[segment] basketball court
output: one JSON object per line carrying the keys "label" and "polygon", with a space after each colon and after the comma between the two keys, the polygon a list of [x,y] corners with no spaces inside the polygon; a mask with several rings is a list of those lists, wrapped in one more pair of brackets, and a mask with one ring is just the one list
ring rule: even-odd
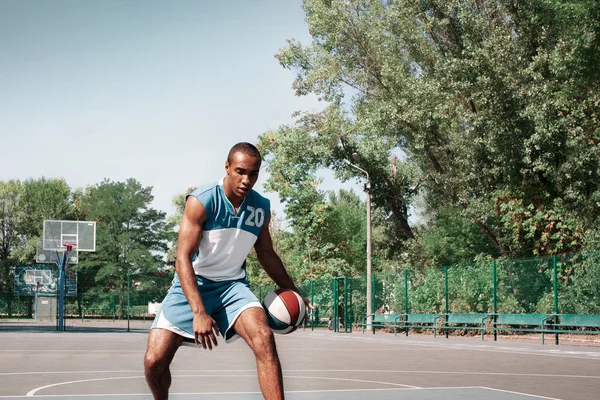
{"label": "basketball court", "polygon": [[[451,337],[447,339],[416,335],[407,337],[379,332],[375,335],[358,333],[348,334],[306,330],[276,337],[284,372],[286,398],[294,400],[323,399],[376,400],[399,399],[480,399],[503,400],[538,399],[595,399],[600,389],[600,347],[553,345],[506,340],[502,342],[481,341],[477,338]],[[83,332],[74,327],[68,332],[20,332],[0,330],[0,399],[18,399],[22,398],[86,400],[107,399],[151,399],[143,374],[143,360],[149,323],[139,323],[137,332]],[[222,342],[213,352],[192,346],[182,346],[172,364],[173,381],[170,398],[184,400],[198,399],[245,400],[263,399],[258,386],[254,356],[242,341],[226,344]]]}
{"label": "basketball court", "polygon": [[[600,346],[559,346],[513,341],[483,342],[477,337],[435,338],[423,335],[397,336],[386,333],[336,333],[326,330],[300,330],[288,335],[275,335],[283,368],[286,398],[294,400],[324,399],[369,400],[407,399],[426,400],[449,399],[463,400],[471,399],[508,400],[535,399],[596,399],[600,390]],[[130,332],[118,332],[114,321],[81,322],[63,319],[64,297],[76,294],[76,275],[68,273],[68,263],[77,263],[79,251],[95,251],[95,223],[79,221],[44,221],[44,238],[38,246],[35,262],[57,264],[53,269],[38,266],[26,266],[15,272],[15,288],[24,295],[35,295],[35,321],[0,321],[0,399],[19,399],[23,398],[84,400],[108,399],[152,399],[144,377],[143,360],[150,321],[133,321]],[[172,364],[171,398],[183,400],[199,399],[244,400],[262,399],[258,382],[254,355],[242,340],[227,345],[220,339],[220,344],[213,352],[191,345],[182,346]],[[58,308],[58,319],[45,318],[45,314],[52,315]]]}

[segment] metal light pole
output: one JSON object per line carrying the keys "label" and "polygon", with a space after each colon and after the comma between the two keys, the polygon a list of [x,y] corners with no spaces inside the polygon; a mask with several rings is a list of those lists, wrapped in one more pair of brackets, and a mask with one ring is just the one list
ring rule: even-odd
{"label": "metal light pole", "polygon": [[127,269],[127,323],[127,332],[130,332],[130,270],[129,265],[127,261],[127,246],[123,245],[123,259]]}
{"label": "metal light pole", "polygon": [[[367,268],[366,297],[367,303],[366,307],[367,323],[367,330],[371,330],[372,316],[373,312],[372,301],[372,265],[371,228],[371,184],[369,175],[367,171],[352,163],[346,159],[343,159],[345,163],[359,170],[365,174],[367,178],[365,189],[367,200]],[[357,160],[359,159],[358,153],[353,153],[353,157]]]}

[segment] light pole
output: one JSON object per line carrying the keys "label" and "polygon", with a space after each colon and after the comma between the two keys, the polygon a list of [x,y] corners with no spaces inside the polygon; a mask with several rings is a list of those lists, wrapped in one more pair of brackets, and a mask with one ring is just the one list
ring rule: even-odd
{"label": "light pole", "polygon": [[127,261],[127,246],[123,245],[123,260],[126,265],[127,273],[127,332],[130,332],[130,270],[129,265]]}
{"label": "light pole", "polygon": [[[367,200],[367,262],[366,297],[367,303],[366,307],[367,323],[367,330],[371,330],[372,316],[373,312],[372,305],[372,271],[371,230],[371,184],[369,175],[367,171],[352,163],[346,159],[343,159],[345,163],[359,170],[365,174],[367,178],[365,189]],[[354,159],[358,161],[359,157],[357,153],[352,153]]]}

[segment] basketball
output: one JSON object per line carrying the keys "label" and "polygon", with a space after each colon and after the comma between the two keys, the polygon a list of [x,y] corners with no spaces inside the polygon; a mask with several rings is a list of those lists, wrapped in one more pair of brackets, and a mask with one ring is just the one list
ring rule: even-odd
{"label": "basketball", "polygon": [[293,332],[302,322],[306,314],[306,307],[302,297],[297,293],[289,289],[278,289],[268,293],[263,300],[262,304],[267,316],[269,326],[274,333],[281,334],[287,334]]}

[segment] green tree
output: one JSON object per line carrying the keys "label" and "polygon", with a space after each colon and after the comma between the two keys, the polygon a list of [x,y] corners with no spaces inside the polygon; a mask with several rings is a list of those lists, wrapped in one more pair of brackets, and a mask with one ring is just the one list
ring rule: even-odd
{"label": "green tree", "polygon": [[175,207],[175,213],[167,216],[167,227],[166,229],[168,234],[169,246],[166,258],[167,258],[167,264],[174,269],[175,262],[177,251],[177,234],[181,220],[183,216],[187,195],[196,189],[196,187],[189,187],[185,193],[175,195],[172,200],[172,203]]}
{"label": "green tree", "polygon": [[[576,250],[583,246],[582,231],[598,222],[600,187],[600,158],[598,113],[600,80],[597,65],[600,50],[600,5],[595,1],[565,2],[546,0],[517,3],[510,1],[478,1],[444,2],[432,0],[416,2],[367,0],[305,0],[303,4],[313,41],[306,46],[293,40],[276,56],[283,67],[298,71],[294,86],[298,95],[315,94],[330,104],[323,111],[302,116],[295,130],[305,130],[303,146],[296,147],[297,159],[307,153],[323,167],[341,171],[341,161],[355,152],[360,153],[361,167],[369,172],[372,180],[375,207],[386,207],[394,218],[395,232],[401,241],[416,239],[407,217],[418,188],[423,189],[424,209],[434,227],[440,209],[452,210],[476,227],[498,253],[508,256],[555,253]],[[397,153],[402,161],[394,177],[391,159]],[[280,128],[279,135],[290,134],[290,128]],[[477,251],[490,252],[486,245]],[[290,143],[278,137],[282,146]]]}
{"label": "green tree", "polygon": [[343,259],[348,267],[346,271],[341,271],[347,275],[360,273],[361,274],[366,273],[366,206],[352,190],[346,190],[342,189],[337,193],[333,192],[329,192],[328,201],[329,213],[327,221],[327,241],[333,244],[339,251],[339,257]]}
{"label": "green tree", "polygon": [[23,189],[23,193],[19,200],[19,207],[23,216],[19,225],[19,232],[25,242],[19,249],[15,251],[16,256],[21,263],[30,263],[35,259],[36,247],[38,240],[42,239],[43,231],[43,220],[76,220],[76,211],[73,202],[72,190],[65,180],[61,178],[47,178],[43,177],[36,179],[28,179],[22,183]]}
{"label": "green tree", "polygon": [[11,180],[7,182],[0,180],[0,292],[9,292],[13,290],[12,283],[13,279],[12,268],[16,261],[13,257],[14,251],[23,245],[23,238],[19,233],[18,229],[20,222],[23,218],[23,214],[18,205],[19,200],[23,193],[23,188],[21,182],[17,180]]}
{"label": "green tree", "polygon": [[110,293],[118,297],[119,303],[119,314],[123,315],[129,278],[131,283],[130,293],[141,292],[164,293],[168,287],[170,279],[164,273],[164,255],[167,249],[166,214],[149,207],[153,199],[151,187],[144,187],[134,179],[129,179],[123,182],[115,182],[107,180],[85,189],[77,200],[80,219],[97,221],[97,239],[96,252],[87,254],[77,267],[80,276],[79,282],[83,291],[88,291],[92,294]]}

